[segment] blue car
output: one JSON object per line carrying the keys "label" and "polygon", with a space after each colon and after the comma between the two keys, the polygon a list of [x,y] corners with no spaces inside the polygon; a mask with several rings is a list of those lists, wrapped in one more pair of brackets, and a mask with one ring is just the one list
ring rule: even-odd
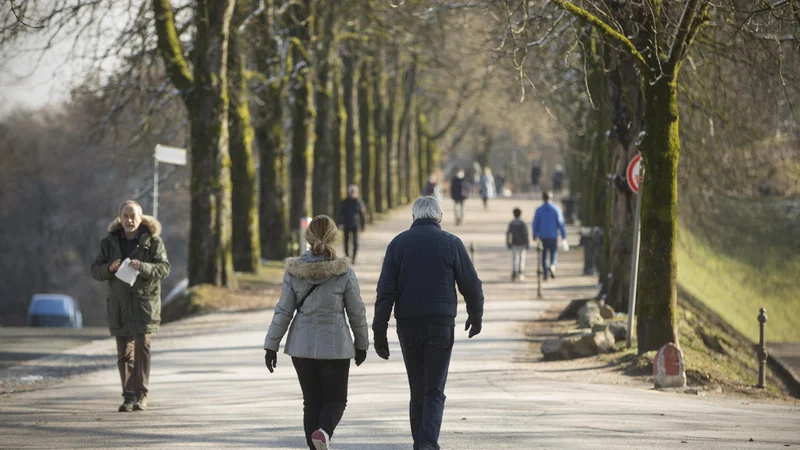
{"label": "blue car", "polygon": [[35,294],[32,298],[27,315],[27,326],[38,327],[82,328],[82,315],[78,302],[71,296],[59,294]]}

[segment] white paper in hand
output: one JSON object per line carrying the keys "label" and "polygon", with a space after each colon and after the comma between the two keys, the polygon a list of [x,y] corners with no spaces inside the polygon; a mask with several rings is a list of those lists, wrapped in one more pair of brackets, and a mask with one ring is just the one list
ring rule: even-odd
{"label": "white paper in hand", "polygon": [[135,282],[137,277],[138,277],[139,271],[130,266],[130,259],[126,258],[121,264],[119,269],[115,274],[116,277],[126,283],[132,286]]}
{"label": "white paper in hand", "polygon": [[561,245],[562,249],[564,252],[568,252],[570,248],[568,243],[566,239],[562,239],[561,241]]}

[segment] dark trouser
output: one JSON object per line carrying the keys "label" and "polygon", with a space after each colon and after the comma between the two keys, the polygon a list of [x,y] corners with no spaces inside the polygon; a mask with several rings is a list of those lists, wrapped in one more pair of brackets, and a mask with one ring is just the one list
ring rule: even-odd
{"label": "dark trouser", "polygon": [[482,199],[483,201],[484,209],[488,209],[488,197],[483,197]]}
{"label": "dark trouser", "polygon": [[446,325],[426,325],[417,327],[405,327],[397,329],[408,377],[411,397],[410,402],[410,421],[415,450],[439,450],[438,440],[442,422],[445,399],[444,392],[454,340],[454,327]]}
{"label": "dark trouser", "polygon": [[334,360],[322,360],[292,357],[293,364],[297,373],[303,394],[304,404],[304,427],[307,443],[310,449],[315,449],[311,440],[311,434],[320,428],[327,432],[329,436],[333,436],[335,429],[342,417],[346,406],[350,363],[350,359]]}
{"label": "dark trouser", "polygon": [[146,395],[148,391],[149,377],[151,361],[151,355],[150,334],[141,334],[134,336],[117,336],[116,338],[118,361],[118,365],[123,391],[123,397],[126,399],[133,399],[138,396]]}
{"label": "dark trouser", "polygon": [[344,239],[345,255],[349,257],[351,256],[350,250],[351,234],[352,236],[352,261],[355,262],[358,249],[358,238],[359,230],[356,226],[356,228],[344,228]]}
{"label": "dark trouser", "polygon": [[[557,238],[541,238],[543,248],[542,253],[542,262],[543,278],[546,280],[549,276],[549,267],[557,265],[557,256],[558,248],[557,244],[558,242]],[[550,264],[547,263],[548,257],[548,252],[550,256]]]}

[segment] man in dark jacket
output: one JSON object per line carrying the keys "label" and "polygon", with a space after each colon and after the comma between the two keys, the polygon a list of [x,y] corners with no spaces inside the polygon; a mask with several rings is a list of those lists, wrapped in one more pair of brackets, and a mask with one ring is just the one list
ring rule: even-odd
{"label": "man in dark jacket", "polygon": [[464,210],[464,200],[467,198],[468,186],[465,182],[465,174],[464,170],[459,170],[455,176],[451,179],[450,189],[451,197],[455,203],[455,225],[460,225],[463,220]]}
{"label": "man in dark jacket", "polygon": [[[160,237],[161,225],[154,217],[144,216],[140,205],[134,201],[128,201],[120,207],[120,216],[112,221],[108,228],[108,235],[102,240],[100,252],[90,268],[94,279],[108,283],[107,310],[110,333],[116,337],[119,371],[123,389],[124,402],[119,408],[120,413],[136,410],[146,410],[151,356],[150,349],[150,334],[159,329],[161,306],[161,280],[169,276],[170,266],[163,241]],[[124,261],[129,261],[129,266],[140,272],[132,285],[116,277]]]}
{"label": "man in dark jacket", "polygon": [[481,282],[463,244],[459,238],[441,229],[442,211],[440,202],[434,197],[421,197],[415,201],[412,211],[414,221],[410,229],[394,238],[387,249],[378,283],[373,328],[376,352],[383,359],[389,359],[387,330],[392,308],[397,322],[397,331],[405,363],[411,394],[410,419],[415,450],[437,450],[445,399],[444,391],[454,340],[454,330],[457,305],[456,285],[466,301],[468,316],[466,327],[471,338],[481,332],[484,299]]}
{"label": "man in dark jacket", "polygon": [[358,238],[359,230],[363,231],[365,227],[366,217],[366,209],[364,204],[359,198],[359,188],[355,185],[350,185],[347,190],[348,196],[340,205],[337,220],[337,224],[344,230],[344,239],[345,255],[350,257],[350,242],[352,242],[352,263],[355,264],[358,247]]}

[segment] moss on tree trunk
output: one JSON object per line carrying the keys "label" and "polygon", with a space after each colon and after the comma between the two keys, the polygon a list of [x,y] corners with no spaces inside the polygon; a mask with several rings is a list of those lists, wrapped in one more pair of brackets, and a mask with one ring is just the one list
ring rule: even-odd
{"label": "moss on tree trunk", "polygon": [[233,5],[233,0],[199,2],[198,7],[207,14],[197,13],[197,29],[194,52],[194,88],[188,96],[187,105],[191,129],[190,140],[192,171],[192,187],[189,264],[189,285],[208,284],[231,287],[234,283],[231,253],[231,188],[227,122],[229,105],[227,86],[227,42]]}
{"label": "moss on tree trunk", "polygon": [[677,344],[676,321],[677,299],[676,293],[677,271],[677,173],[680,148],[676,83],[665,76],[653,83],[645,83],[644,94],[646,135],[641,146],[646,173],[642,191],[641,242],[638,291],[637,324],[638,346],[639,353],[655,350],[670,342]]}
{"label": "moss on tree trunk", "polygon": [[[371,60],[365,58],[360,64],[358,83],[358,109],[360,140],[360,162],[361,176],[360,191],[361,197],[366,206],[368,211],[372,211],[373,207],[374,181],[375,166],[374,155],[375,151],[372,125],[373,107],[373,85],[371,75]],[[371,214],[368,214],[369,219],[371,223]]]}
{"label": "moss on tree trunk", "polygon": [[395,142],[396,142],[396,111],[398,87],[399,53],[395,44],[389,48],[389,60],[391,64],[386,84],[387,99],[385,118],[386,152],[387,157],[386,172],[387,209],[393,209],[398,203],[397,195],[398,191],[398,159]]}
{"label": "moss on tree trunk", "polygon": [[380,213],[385,212],[386,198],[386,166],[388,159],[386,153],[386,142],[383,103],[385,95],[383,87],[386,81],[386,76],[382,69],[381,58],[381,52],[377,51],[375,59],[372,69],[373,93],[373,116],[372,120],[374,141],[374,192],[373,197],[374,211]]}
{"label": "moss on tree trunk", "polygon": [[278,75],[281,69],[277,43],[271,31],[275,29],[274,18],[274,0],[267,0],[266,5],[268,13],[260,16],[259,28],[263,38],[254,49],[256,67],[260,73],[272,75],[272,82],[258,93],[259,99],[255,113],[254,129],[260,157],[259,178],[259,219],[262,257],[271,260],[280,260],[288,256],[288,238],[287,177],[287,161],[286,157],[283,106],[284,87],[288,79],[288,74],[281,79]]}
{"label": "moss on tree trunk", "polygon": [[355,94],[356,64],[357,62],[353,53],[354,49],[350,48],[345,55],[342,56],[343,68],[342,78],[343,88],[343,100],[346,114],[345,129],[345,135],[346,185],[358,184],[360,180],[360,175],[357,170],[358,153],[358,145],[355,124],[356,113],[354,109]]}
{"label": "moss on tree trunk", "polygon": [[346,133],[345,128],[347,117],[342,92],[342,78],[341,67],[337,64],[335,68],[334,85],[333,90],[334,116],[331,127],[332,127],[331,139],[333,148],[334,168],[333,179],[334,177],[334,191],[332,197],[331,211],[336,211],[339,201],[346,196],[346,176],[345,169],[346,165],[345,154],[345,137]]}
{"label": "moss on tree trunk", "polygon": [[290,83],[290,97],[292,128],[292,147],[290,167],[290,201],[289,224],[290,230],[299,229],[300,219],[309,213],[307,205],[309,170],[309,160],[311,159],[310,144],[310,67],[311,61],[307,59],[310,41],[311,15],[311,0],[304,0],[292,4],[287,12],[291,18],[289,29],[289,35],[293,38],[292,47],[292,55],[294,79]]}
{"label": "moss on tree trunk", "polygon": [[315,81],[315,108],[317,113],[315,121],[315,131],[316,139],[314,144],[312,186],[312,215],[322,214],[333,215],[333,197],[335,184],[334,169],[339,166],[335,163],[332,141],[332,95],[333,83],[331,79],[330,46],[333,40],[334,10],[335,2],[325,3],[318,3],[317,10],[318,24],[322,38],[317,53],[317,77]]}
{"label": "moss on tree trunk", "polygon": [[[248,91],[243,54],[243,45],[236,32],[230,33],[228,55],[228,75],[231,106],[229,123],[232,191],[232,232],[233,266],[236,271],[245,272],[257,272],[259,267],[260,250],[256,172],[252,149],[254,133],[251,123]],[[249,6],[248,1],[237,2],[231,27],[236,30],[248,14]]]}

